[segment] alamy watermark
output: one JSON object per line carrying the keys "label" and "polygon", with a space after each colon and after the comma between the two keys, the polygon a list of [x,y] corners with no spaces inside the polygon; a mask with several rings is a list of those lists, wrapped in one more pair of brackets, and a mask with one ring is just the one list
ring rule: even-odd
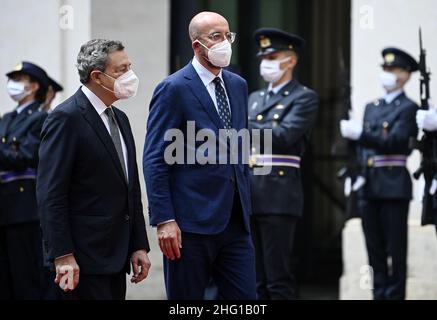
{"label": "alamy watermark", "polygon": [[250,164],[253,168],[253,175],[266,175],[270,173],[272,169],[272,165],[257,165],[251,162],[251,150],[261,150],[261,145],[264,154],[272,154],[272,129],[254,129],[250,130],[246,129],[242,129],[238,131],[235,129],[218,129],[218,136],[215,130],[204,128],[196,130],[196,126],[195,121],[187,121],[185,130],[174,128],[166,131],[164,137],[164,141],[169,142],[164,151],[164,160],[168,165],[185,164],[197,164],[201,165],[214,164],[224,165],[227,164]]}

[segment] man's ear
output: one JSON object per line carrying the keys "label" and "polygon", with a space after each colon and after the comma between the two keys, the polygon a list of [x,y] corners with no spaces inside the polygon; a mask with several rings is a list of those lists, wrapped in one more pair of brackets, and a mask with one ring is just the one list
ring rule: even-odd
{"label": "man's ear", "polygon": [[201,46],[199,42],[195,41],[193,41],[192,44],[192,48],[196,54],[200,54],[201,52],[201,48],[200,48]]}
{"label": "man's ear", "polygon": [[297,54],[294,54],[294,52],[291,56],[291,58],[290,63],[292,68],[296,68],[294,67],[296,66],[298,62],[298,58]]}
{"label": "man's ear", "polygon": [[90,80],[92,80],[97,83],[100,84],[101,84],[101,81],[99,77],[100,77],[100,72],[96,70],[92,70],[94,71],[91,71],[90,76]]}

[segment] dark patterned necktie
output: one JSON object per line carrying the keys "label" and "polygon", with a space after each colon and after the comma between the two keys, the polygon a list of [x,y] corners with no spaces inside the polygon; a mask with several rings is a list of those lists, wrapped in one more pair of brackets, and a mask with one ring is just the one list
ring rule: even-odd
{"label": "dark patterned necktie", "polygon": [[115,118],[115,116],[114,112],[111,107],[107,107],[105,111],[106,115],[108,116],[110,133],[113,142],[118,156],[126,179],[127,181],[127,173],[124,159],[121,141],[119,128]]}
{"label": "dark patterned necktie", "polygon": [[218,111],[219,115],[221,119],[224,124],[225,129],[231,129],[232,125],[231,116],[229,105],[227,100],[225,91],[222,85],[221,84],[222,82],[220,77],[216,77],[213,81],[215,85],[215,92]]}

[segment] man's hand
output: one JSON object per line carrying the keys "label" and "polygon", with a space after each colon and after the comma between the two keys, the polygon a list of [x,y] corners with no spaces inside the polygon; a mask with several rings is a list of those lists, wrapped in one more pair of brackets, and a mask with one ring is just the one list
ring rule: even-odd
{"label": "man's hand", "polygon": [[157,229],[159,244],[160,248],[162,252],[168,259],[172,260],[179,259],[181,255],[180,250],[182,247],[182,242],[181,231],[176,222],[172,221],[159,225]]}
{"label": "man's hand", "polygon": [[[56,271],[55,283],[60,285],[62,290],[65,292],[71,291],[75,289],[79,283],[80,269],[72,253],[64,257],[56,258],[54,262]],[[69,285],[60,280],[63,280],[63,276],[68,277],[68,272],[73,272],[73,283]]]}
{"label": "man's hand", "polygon": [[354,141],[359,139],[362,133],[362,128],[359,124],[352,120],[341,120],[340,123],[340,131],[343,138],[346,138]]}
{"label": "man's hand", "polygon": [[151,264],[147,254],[146,250],[138,250],[133,253],[131,257],[131,261],[133,270],[133,275],[130,281],[133,283],[138,283],[145,279],[148,275]]}

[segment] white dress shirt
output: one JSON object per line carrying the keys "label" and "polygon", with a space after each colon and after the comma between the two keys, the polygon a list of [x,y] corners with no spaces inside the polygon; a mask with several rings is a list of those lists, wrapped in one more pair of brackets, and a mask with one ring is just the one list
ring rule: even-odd
{"label": "white dress shirt", "polygon": [[[81,89],[97,112],[102,120],[110,136],[110,134],[109,119],[105,112],[105,111],[107,107],[99,97],[95,95],[92,91],[85,86],[82,86]],[[122,134],[119,127],[119,133],[121,141],[123,156],[125,164],[127,179],[129,176],[128,167],[127,148]]]}
{"label": "white dress shirt", "polygon": [[199,76],[201,80],[205,86],[212,100],[217,111],[218,113],[217,98],[216,100],[215,89],[215,85],[213,81],[218,76],[221,80],[221,84],[224,90],[229,108],[229,112],[231,112],[230,104],[222,76],[222,69],[217,76],[212,73],[202,65],[200,63],[195,56],[194,58],[193,56],[192,63],[192,64],[195,70]]}

